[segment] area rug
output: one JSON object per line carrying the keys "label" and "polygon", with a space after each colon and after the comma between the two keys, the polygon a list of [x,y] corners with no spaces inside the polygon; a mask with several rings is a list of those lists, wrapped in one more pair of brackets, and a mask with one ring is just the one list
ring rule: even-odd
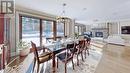
{"label": "area rug", "polygon": [[[80,62],[78,67],[77,64],[76,55],[74,58],[74,65],[75,69],[73,71],[72,62],[69,62],[67,65],[67,73],[94,73],[97,66],[100,61],[100,60],[102,56],[102,50],[98,50],[102,48],[98,48],[94,46],[90,47],[94,49],[90,49],[90,55],[86,57],[88,58],[84,59],[84,63],[81,59],[80,57]],[[52,73],[52,65],[49,61],[49,63],[44,64],[44,70],[40,70],[42,71],[39,73]],[[64,71],[64,63],[60,61],[59,60],[59,64],[58,62],[59,66],[56,70],[56,73],[64,73],[65,69]]]}

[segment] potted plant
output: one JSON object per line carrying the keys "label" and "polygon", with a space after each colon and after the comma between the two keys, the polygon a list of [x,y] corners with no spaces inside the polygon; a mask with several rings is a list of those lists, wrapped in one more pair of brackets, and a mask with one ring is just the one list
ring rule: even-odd
{"label": "potted plant", "polygon": [[75,32],[74,35],[77,40],[79,36],[79,35],[80,34]]}
{"label": "potted plant", "polygon": [[20,40],[17,45],[17,46],[19,53],[20,56],[25,56],[29,54],[30,50],[29,47],[30,49],[30,43],[28,43],[25,41]]}

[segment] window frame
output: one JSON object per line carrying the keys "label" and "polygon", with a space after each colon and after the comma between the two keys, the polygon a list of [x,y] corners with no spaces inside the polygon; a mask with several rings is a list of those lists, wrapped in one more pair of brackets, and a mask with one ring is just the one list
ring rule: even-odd
{"label": "window frame", "polygon": [[[79,35],[82,35],[83,32],[82,29],[83,29],[83,26],[75,25],[74,29],[76,34],[77,33],[75,28],[77,26],[77,29],[78,29],[78,33]],[[79,29],[79,28],[81,28]],[[81,29],[81,30],[80,30]],[[81,31],[81,32],[80,32]],[[81,33],[81,34],[80,33]]]}
{"label": "window frame", "polygon": [[[22,21],[22,17],[30,18],[39,20],[39,27],[41,26],[41,19],[36,17],[25,15],[19,14],[19,40],[22,40],[22,34],[23,36],[22,27],[22,23],[23,25]],[[40,44],[39,43],[40,47],[42,45],[41,38],[41,28],[39,28],[39,31],[40,33],[39,34],[40,38],[39,36],[40,40],[39,38]]]}
{"label": "window frame", "polygon": [[[63,32],[64,32],[63,37],[65,37],[65,23],[61,22],[59,23],[62,23],[64,27]],[[60,24],[56,23],[56,38],[59,38],[63,36],[57,36],[57,25],[58,25]]]}
{"label": "window frame", "polygon": [[[19,15],[19,39],[22,39],[22,17],[32,18],[40,20],[40,26],[39,24],[40,29],[39,27],[40,31],[39,29],[40,33],[40,38],[39,36],[40,40],[40,45],[41,47],[43,42],[42,41],[42,35],[43,33],[42,32],[44,28],[42,28],[42,25],[45,25],[41,22],[46,21],[53,21],[53,28],[52,26],[53,33],[53,37],[49,38],[52,39],[56,40],[56,39],[61,37],[57,36],[57,22],[54,20],[45,19],[38,17],[28,15],[20,14]],[[63,22],[64,26],[64,37],[65,35],[65,24]]]}

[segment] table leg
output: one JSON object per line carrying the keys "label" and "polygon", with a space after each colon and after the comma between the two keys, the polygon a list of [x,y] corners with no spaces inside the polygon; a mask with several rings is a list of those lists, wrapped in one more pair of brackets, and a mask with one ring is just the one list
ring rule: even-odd
{"label": "table leg", "polygon": [[53,53],[52,61],[52,65],[53,73],[56,73],[56,68],[55,57],[55,53]]}

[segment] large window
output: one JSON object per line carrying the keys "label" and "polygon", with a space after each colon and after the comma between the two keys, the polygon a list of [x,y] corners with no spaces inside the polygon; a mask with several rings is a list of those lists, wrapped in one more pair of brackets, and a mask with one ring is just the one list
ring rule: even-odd
{"label": "large window", "polygon": [[79,35],[83,34],[82,33],[82,28],[83,27],[79,26]]}
{"label": "large window", "polygon": [[58,24],[57,22],[57,28],[56,26],[57,30],[57,36],[64,36],[64,24],[59,22]]}
{"label": "large window", "polygon": [[79,33],[77,34],[82,35],[82,26],[79,26],[75,25],[75,33]]}
{"label": "large window", "polygon": [[35,18],[23,17],[22,18],[22,40],[29,42],[32,41],[35,43],[36,43],[37,46],[41,45],[40,44],[40,37],[39,39],[40,35],[40,20]]}
{"label": "large window", "polygon": [[46,38],[50,38],[51,39],[56,40],[56,38],[60,36],[64,36],[64,24],[62,23],[57,23],[56,25],[55,21],[50,20],[46,20],[38,18],[26,16],[20,16],[20,39],[21,39],[28,42],[33,41],[35,43],[36,43],[37,46],[39,46],[46,42]]}
{"label": "large window", "polygon": [[54,22],[52,21],[43,20],[42,23],[42,36],[44,37],[51,38],[55,36],[52,34],[54,34],[53,30],[53,26]]}
{"label": "large window", "polygon": [[75,33],[79,33],[78,28],[78,26],[75,26]]}
{"label": "large window", "polygon": [[43,44],[47,42],[47,38],[51,38],[51,40],[53,40],[54,34],[53,28],[54,26],[54,21],[52,21],[42,20],[42,42]]}

